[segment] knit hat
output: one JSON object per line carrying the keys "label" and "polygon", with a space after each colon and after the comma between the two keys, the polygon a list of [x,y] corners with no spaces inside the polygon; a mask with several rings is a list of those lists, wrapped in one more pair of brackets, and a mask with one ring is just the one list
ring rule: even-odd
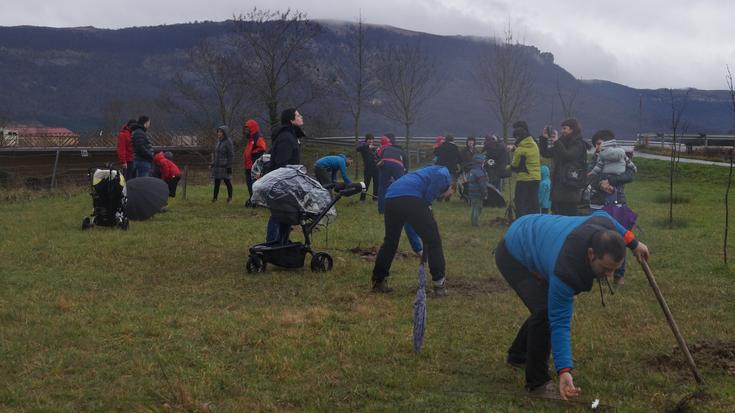
{"label": "knit hat", "polygon": [[137,123],[138,125],[142,126],[146,125],[144,124],[150,120],[150,118],[149,117],[145,115],[142,115],[138,118]]}
{"label": "knit hat", "polygon": [[380,145],[382,146],[389,145],[391,144],[390,139],[386,136],[382,136],[380,141]]}
{"label": "knit hat", "polygon": [[290,108],[283,111],[282,110],[281,119],[281,125],[290,125],[293,120],[295,119],[296,109],[294,108]]}
{"label": "knit hat", "polygon": [[514,128],[514,132],[515,134],[515,129],[520,128],[521,128],[525,131],[524,133],[524,137],[528,136],[530,135],[529,128],[526,122],[522,120],[520,120],[515,122],[512,126]]}
{"label": "knit hat", "polygon": [[600,140],[605,141],[612,139],[616,138],[614,134],[611,130],[605,129],[597,131],[592,137],[591,140],[593,144]]}
{"label": "knit hat", "polygon": [[435,142],[433,146],[435,149],[444,143],[445,139],[445,137],[440,135],[435,138]]}
{"label": "knit hat", "polygon": [[173,160],[174,155],[173,154],[171,151],[165,151],[164,154],[165,158],[169,160]]}

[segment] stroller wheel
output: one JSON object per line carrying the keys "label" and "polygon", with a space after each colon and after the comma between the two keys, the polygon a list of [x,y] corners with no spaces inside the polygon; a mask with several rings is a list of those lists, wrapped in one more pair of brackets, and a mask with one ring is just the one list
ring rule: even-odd
{"label": "stroller wheel", "polygon": [[320,252],[313,255],[311,262],[311,268],[312,272],[326,272],[331,270],[333,266],[333,259],[328,253]]}
{"label": "stroller wheel", "polygon": [[90,217],[85,217],[82,222],[82,230],[84,230],[88,229],[92,227],[92,225]]}
{"label": "stroller wheel", "polygon": [[257,273],[264,272],[266,267],[266,263],[260,256],[256,255],[252,255],[248,257],[246,265],[246,269],[248,273]]}

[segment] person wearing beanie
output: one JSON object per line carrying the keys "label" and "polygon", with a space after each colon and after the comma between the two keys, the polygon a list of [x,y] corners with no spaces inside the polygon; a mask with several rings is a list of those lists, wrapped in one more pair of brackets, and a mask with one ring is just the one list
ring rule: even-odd
{"label": "person wearing beanie", "polygon": [[510,167],[511,171],[516,173],[516,183],[514,199],[516,212],[516,216],[520,217],[524,215],[539,213],[538,193],[539,189],[540,175],[540,156],[538,147],[535,141],[525,128],[521,126],[514,128],[513,134],[516,143]]}
{"label": "person wearing beanie", "polygon": [[254,162],[261,157],[263,153],[267,150],[266,141],[260,133],[260,129],[258,124],[254,119],[250,119],[245,122],[243,130],[243,136],[245,137],[246,141],[245,147],[243,151],[243,162],[244,170],[249,196],[245,204],[246,208],[252,206],[251,199],[253,191],[252,187],[254,180],[252,173],[252,169]]}
{"label": "person wearing beanie", "polygon": [[218,197],[221,182],[224,181],[227,188],[228,194],[227,203],[232,202],[233,192],[233,188],[231,183],[232,173],[232,169],[234,154],[234,148],[232,140],[228,137],[228,127],[223,125],[216,128],[217,140],[212,157],[212,162],[211,166],[212,172],[212,177],[214,181],[214,186],[212,202],[216,201]]}
{"label": "person wearing beanie", "polygon": [[542,157],[553,159],[551,197],[552,203],[552,212],[555,214],[571,216],[578,215],[578,205],[581,201],[583,188],[587,185],[586,145],[581,136],[581,128],[576,118],[565,119],[561,124],[562,135],[559,139],[557,132],[550,133],[548,127],[543,129],[539,147]]}
{"label": "person wearing beanie", "polygon": [[131,127],[133,145],[135,177],[146,177],[150,175],[153,161],[153,150],[148,130],[151,123],[149,116],[142,115],[138,119],[135,125]]}
{"label": "person wearing beanie", "polygon": [[[274,130],[272,137],[271,159],[269,171],[264,171],[267,172],[290,165],[301,165],[301,160],[300,139],[305,137],[302,127],[304,123],[303,116],[294,108],[285,109],[281,114],[281,125]],[[289,223],[282,223],[271,216],[267,224],[266,239],[267,242],[279,242],[283,244],[287,243],[291,227]]]}

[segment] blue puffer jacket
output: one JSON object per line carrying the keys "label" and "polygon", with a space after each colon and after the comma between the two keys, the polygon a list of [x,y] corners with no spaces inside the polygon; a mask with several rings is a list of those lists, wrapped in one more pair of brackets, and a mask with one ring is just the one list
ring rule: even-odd
{"label": "blue puffer jacket", "polygon": [[388,189],[385,196],[386,199],[409,196],[419,198],[430,204],[441,194],[447,189],[452,182],[452,179],[447,168],[443,166],[438,166],[430,165],[404,175],[394,182]]}
{"label": "blue puffer jacket", "polygon": [[589,291],[595,278],[587,260],[587,248],[592,235],[601,229],[613,229],[620,233],[629,248],[634,249],[638,243],[633,234],[624,228],[608,214],[603,211],[597,211],[589,216],[567,216],[536,214],[526,215],[516,220],[510,227],[504,238],[506,248],[515,259],[529,270],[539,275],[548,281],[548,316],[551,335],[552,352],[556,369],[573,368],[571,348],[571,333],[570,328],[573,309],[574,296],[583,291]]}

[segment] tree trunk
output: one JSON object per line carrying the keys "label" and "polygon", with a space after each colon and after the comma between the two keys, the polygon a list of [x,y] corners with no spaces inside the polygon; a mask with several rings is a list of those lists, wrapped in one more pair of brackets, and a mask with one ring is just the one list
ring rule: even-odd
{"label": "tree trunk", "polygon": [[725,220],[724,233],[723,254],[724,264],[727,265],[728,263],[728,243],[729,221],[729,194],[731,186],[732,181],[733,167],[733,152],[735,148],[730,150],[730,162],[729,169],[728,182],[724,200],[725,206]]}

